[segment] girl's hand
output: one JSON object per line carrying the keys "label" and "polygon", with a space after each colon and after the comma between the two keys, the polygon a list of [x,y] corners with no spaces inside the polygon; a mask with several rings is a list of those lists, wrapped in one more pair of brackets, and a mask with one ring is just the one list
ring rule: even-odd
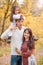
{"label": "girl's hand", "polygon": [[15,27],[11,27],[10,30],[16,30],[17,29],[16,25]]}

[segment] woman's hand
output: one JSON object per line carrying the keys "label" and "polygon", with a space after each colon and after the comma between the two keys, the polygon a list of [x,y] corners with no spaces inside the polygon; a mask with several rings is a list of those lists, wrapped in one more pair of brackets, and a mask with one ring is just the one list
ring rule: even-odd
{"label": "woman's hand", "polygon": [[31,55],[32,54],[33,54],[34,49],[31,50],[23,53],[22,52],[22,56],[25,57],[30,57]]}
{"label": "woman's hand", "polygon": [[28,57],[27,53],[25,52],[26,53],[22,53],[23,58],[24,57]]}

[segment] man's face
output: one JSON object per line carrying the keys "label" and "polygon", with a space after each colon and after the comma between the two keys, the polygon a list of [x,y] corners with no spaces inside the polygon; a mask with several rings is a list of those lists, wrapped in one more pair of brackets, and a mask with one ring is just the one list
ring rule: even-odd
{"label": "man's face", "polygon": [[21,29],[22,28],[23,20],[17,20],[17,22],[16,23],[18,28]]}

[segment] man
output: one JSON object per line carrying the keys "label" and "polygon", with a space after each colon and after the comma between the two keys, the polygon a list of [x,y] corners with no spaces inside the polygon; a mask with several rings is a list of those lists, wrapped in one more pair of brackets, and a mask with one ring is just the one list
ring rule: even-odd
{"label": "man", "polygon": [[[12,31],[12,32],[11,45],[11,65],[22,65],[22,56],[16,52],[15,48],[18,48],[19,51],[21,48],[22,42],[22,38],[25,27],[22,26],[23,22],[23,17],[21,16],[20,15],[19,19],[14,20],[16,21],[17,29]],[[10,30],[9,29],[1,35],[1,39],[9,38],[8,37],[8,33]],[[5,34],[5,35],[4,36],[4,34]]]}

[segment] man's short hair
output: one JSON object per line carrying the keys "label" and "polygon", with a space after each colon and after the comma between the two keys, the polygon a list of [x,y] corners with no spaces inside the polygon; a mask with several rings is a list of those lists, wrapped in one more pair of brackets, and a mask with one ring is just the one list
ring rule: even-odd
{"label": "man's short hair", "polygon": [[21,14],[20,17],[17,19],[15,19],[16,22],[22,20],[24,20],[23,16]]}

